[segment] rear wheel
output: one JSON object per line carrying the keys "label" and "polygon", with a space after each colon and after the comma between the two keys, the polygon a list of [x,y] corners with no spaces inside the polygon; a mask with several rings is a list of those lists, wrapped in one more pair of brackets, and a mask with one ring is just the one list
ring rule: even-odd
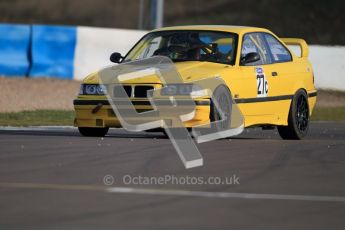
{"label": "rear wheel", "polygon": [[104,137],[107,133],[109,129],[109,127],[102,128],[88,127],[78,127],[79,133],[84,136],[97,137]]}
{"label": "rear wheel", "polygon": [[293,139],[298,140],[302,139],[307,135],[309,128],[309,111],[308,98],[306,92],[303,90],[299,90],[294,96],[292,101],[291,104],[288,119],[288,126],[278,126],[278,131],[280,135],[283,139]]}

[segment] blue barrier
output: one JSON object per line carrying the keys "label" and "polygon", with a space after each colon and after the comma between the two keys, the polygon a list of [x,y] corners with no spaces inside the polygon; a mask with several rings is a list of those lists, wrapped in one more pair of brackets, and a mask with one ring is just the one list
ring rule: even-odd
{"label": "blue barrier", "polygon": [[32,37],[31,54],[32,64],[31,69],[29,73],[30,77],[36,77],[49,76],[69,79],[73,79],[74,59],[74,54],[76,42],[76,27],[62,26],[55,26],[33,25],[32,28]]}
{"label": "blue barrier", "polygon": [[28,55],[30,43],[30,26],[26,25],[6,24],[0,24],[0,75],[15,76],[26,76],[28,73],[30,65],[29,60],[29,55]]}

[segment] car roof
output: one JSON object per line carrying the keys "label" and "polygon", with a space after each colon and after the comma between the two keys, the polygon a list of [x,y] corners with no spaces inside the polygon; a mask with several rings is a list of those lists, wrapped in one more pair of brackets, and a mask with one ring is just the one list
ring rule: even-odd
{"label": "car roof", "polygon": [[181,26],[165,27],[158,29],[153,30],[154,32],[159,31],[178,30],[198,30],[217,31],[231,32],[233,33],[242,34],[250,32],[270,32],[269,30],[262,28],[255,27],[241,26],[221,25],[190,25],[186,26]]}

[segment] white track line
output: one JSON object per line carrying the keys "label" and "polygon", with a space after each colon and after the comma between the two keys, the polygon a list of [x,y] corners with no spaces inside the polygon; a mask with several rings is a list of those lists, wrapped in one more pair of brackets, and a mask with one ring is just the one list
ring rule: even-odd
{"label": "white track line", "polygon": [[295,195],[273,194],[242,193],[220,192],[195,191],[187,190],[180,190],[158,189],[135,188],[131,187],[110,187],[91,185],[80,185],[58,184],[51,184],[29,183],[22,183],[0,182],[0,188],[34,189],[62,190],[79,191],[94,191],[111,193],[126,194],[151,195],[181,196],[197,197],[208,198],[231,198],[246,199],[279,200],[304,201],[331,202],[345,202],[345,197],[341,196],[326,196],[304,195]]}
{"label": "white track line", "polygon": [[140,188],[118,187],[112,187],[107,189],[106,188],[106,192],[113,193],[137,194],[148,195],[156,195],[179,196],[190,196],[194,197],[215,198],[229,198],[252,199],[257,199],[280,200],[284,200],[307,201],[311,201],[334,202],[345,202],[345,197],[335,196],[325,196],[303,195],[295,195],[273,194],[267,194],[245,193],[218,192],[197,191],[179,190],[172,190],[150,189]]}

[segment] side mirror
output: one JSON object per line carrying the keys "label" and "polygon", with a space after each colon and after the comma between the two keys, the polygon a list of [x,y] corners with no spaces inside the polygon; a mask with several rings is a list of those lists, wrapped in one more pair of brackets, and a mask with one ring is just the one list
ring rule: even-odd
{"label": "side mirror", "polygon": [[255,62],[260,60],[260,56],[259,54],[255,52],[252,52],[247,54],[242,58],[241,59],[241,64],[244,65],[246,64]]}
{"label": "side mirror", "polygon": [[120,63],[121,59],[123,59],[122,55],[120,53],[116,52],[115,52],[113,53],[112,53],[110,57],[110,61],[114,63]]}

